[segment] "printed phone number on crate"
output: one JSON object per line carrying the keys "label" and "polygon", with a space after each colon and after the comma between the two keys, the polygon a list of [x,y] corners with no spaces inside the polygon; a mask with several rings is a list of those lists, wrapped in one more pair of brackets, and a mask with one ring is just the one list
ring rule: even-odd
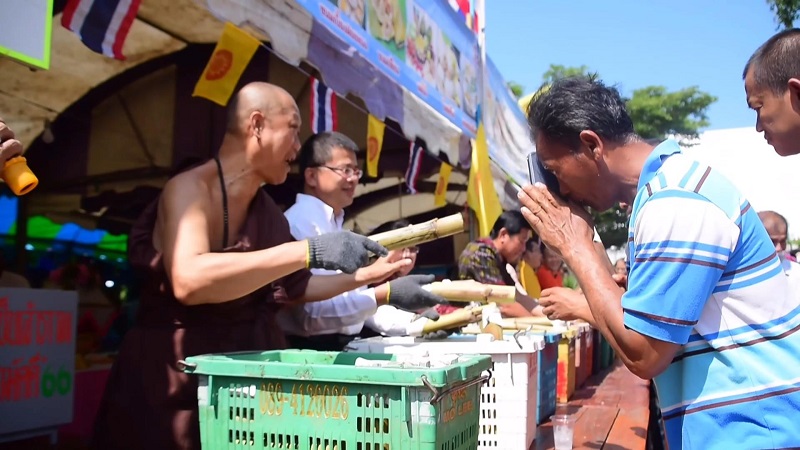
{"label": "printed phone number on crate", "polygon": [[292,384],[291,393],[285,392],[281,383],[262,383],[258,393],[260,410],[262,414],[273,416],[279,416],[283,414],[286,407],[291,408],[291,415],[319,418],[346,420],[349,415],[349,408],[347,399],[348,389],[344,386],[321,385],[312,383],[304,384]]}

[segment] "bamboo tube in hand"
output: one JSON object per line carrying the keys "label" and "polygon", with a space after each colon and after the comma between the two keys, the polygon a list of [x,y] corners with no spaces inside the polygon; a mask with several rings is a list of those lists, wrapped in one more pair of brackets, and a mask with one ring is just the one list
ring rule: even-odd
{"label": "bamboo tube in hand", "polygon": [[482,307],[474,307],[476,308],[468,309],[464,308],[442,316],[437,321],[430,321],[423,326],[423,333],[428,333],[440,330],[446,330],[462,326],[467,323],[476,322],[481,315]]}
{"label": "bamboo tube in hand", "polygon": [[435,282],[425,286],[423,288],[449,301],[460,302],[479,302],[485,304],[491,303],[504,304],[515,303],[516,291],[515,286],[493,285],[480,283],[470,280],[459,280],[457,281]]}
{"label": "bamboo tube in hand", "polygon": [[383,246],[388,250],[392,250],[410,247],[462,232],[464,228],[463,216],[459,213],[417,224],[413,224],[403,228],[388,231],[369,236],[369,238],[377,242]]}

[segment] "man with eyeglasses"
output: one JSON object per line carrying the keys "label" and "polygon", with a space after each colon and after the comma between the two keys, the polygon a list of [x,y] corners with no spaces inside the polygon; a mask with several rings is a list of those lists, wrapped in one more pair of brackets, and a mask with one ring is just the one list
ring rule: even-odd
{"label": "man with eyeglasses", "polygon": [[[409,275],[391,280],[391,288],[386,282],[373,288],[362,287],[321,302],[298,305],[286,308],[279,313],[279,320],[291,347],[328,351],[339,351],[360,333],[367,318],[374,314],[379,306],[387,304],[410,310],[416,310],[444,302],[441,298],[420,288],[434,280],[433,275]],[[303,144],[298,157],[300,171],[304,181],[303,193],[298,194],[294,205],[285,212],[294,239],[302,239],[342,230],[344,219],[344,209],[352,204],[356,187],[362,174],[356,155],[358,148],[350,138],[338,132],[324,132],[312,136]],[[374,264],[392,264],[391,258],[379,258]],[[314,274],[331,274],[335,272],[314,269]]]}

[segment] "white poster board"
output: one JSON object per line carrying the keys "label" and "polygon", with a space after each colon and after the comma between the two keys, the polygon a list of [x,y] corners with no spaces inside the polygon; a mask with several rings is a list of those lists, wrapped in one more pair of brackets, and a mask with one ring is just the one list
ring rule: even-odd
{"label": "white poster board", "polygon": [[0,5],[0,56],[5,56],[16,60],[37,69],[49,69],[50,64],[53,0],[1,0]]}
{"label": "white poster board", "polygon": [[78,297],[75,291],[0,288],[0,419],[0,441],[7,440],[15,434],[56,427],[71,422],[73,415],[73,396],[75,357],[75,345]]}

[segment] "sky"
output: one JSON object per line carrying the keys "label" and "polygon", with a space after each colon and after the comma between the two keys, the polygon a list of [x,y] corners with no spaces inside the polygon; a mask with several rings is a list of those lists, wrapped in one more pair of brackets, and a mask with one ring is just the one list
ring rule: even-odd
{"label": "sky", "polygon": [[694,86],[719,98],[708,110],[710,125],[701,136],[701,144],[686,152],[692,156],[710,165],[732,180],[757,211],[772,209],[788,217],[790,238],[800,239],[800,155],[786,158],[779,158],[754,129],[755,113],[747,108],[742,79],[743,67],[750,56],[761,44],[778,31],[777,23],[765,0],[738,0],[727,2],[699,0],[644,1],[640,0],[486,0],[486,51],[506,80],[524,85],[527,94],[540,86],[544,72],[553,64],[576,67],[586,65],[607,83],[616,84],[624,96],[630,94],[633,90],[651,85],[661,85],[673,90]]}
{"label": "sky", "polygon": [[743,66],[756,48],[777,31],[777,24],[765,0],[739,0],[728,2],[705,0],[644,1],[640,0],[487,0],[486,5],[486,32],[487,52],[507,81],[512,80],[524,86],[531,93],[541,84],[543,74],[552,63],[575,67],[585,65],[599,74],[605,82],[618,85],[624,95],[647,85],[663,85],[672,91],[693,85],[717,97],[717,101],[709,109],[710,129],[754,126],[755,114],[746,107],[742,78]]}

